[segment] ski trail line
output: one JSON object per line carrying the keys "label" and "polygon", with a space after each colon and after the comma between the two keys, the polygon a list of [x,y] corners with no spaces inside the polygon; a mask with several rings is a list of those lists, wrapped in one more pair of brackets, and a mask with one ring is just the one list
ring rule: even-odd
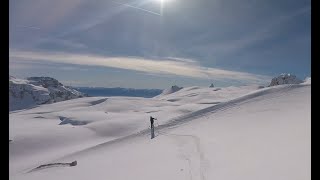
{"label": "ski trail line", "polygon": [[[205,180],[205,177],[203,171],[204,162],[203,164],[204,160],[205,162],[204,154],[202,150],[200,142],[200,138],[194,135],[182,134],[177,134],[161,132],[158,131],[159,134],[170,137],[171,136],[184,137],[189,139],[191,138],[193,142],[193,143],[196,147],[197,153],[199,156],[199,170],[200,178],[201,180]],[[186,157],[187,162],[188,160],[189,166],[191,169],[191,164],[192,162],[190,158]],[[191,178],[192,180],[192,175]]]}

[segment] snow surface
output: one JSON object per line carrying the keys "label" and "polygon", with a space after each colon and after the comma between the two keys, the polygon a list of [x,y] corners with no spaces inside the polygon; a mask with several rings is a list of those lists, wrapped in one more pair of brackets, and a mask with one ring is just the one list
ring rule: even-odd
{"label": "snow surface", "polygon": [[[33,109],[11,112],[9,124],[10,131],[9,155],[10,179],[40,180],[73,179],[81,180],[94,179],[101,179],[125,180],[129,179],[150,180],[161,180],[165,179],[180,180],[190,179],[257,180],[278,180],[288,179],[292,180],[311,179],[311,80],[310,84],[282,85],[264,88],[253,86],[218,88],[188,87],[173,93],[151,98],[115,97],[90,97],[43,105]],[[60,166],[29,172],[42,164],[56,163],[69,163],[76,160],[77,166],[70,167]],[[150,140],[149,116],[156,116],[156,138]]]}

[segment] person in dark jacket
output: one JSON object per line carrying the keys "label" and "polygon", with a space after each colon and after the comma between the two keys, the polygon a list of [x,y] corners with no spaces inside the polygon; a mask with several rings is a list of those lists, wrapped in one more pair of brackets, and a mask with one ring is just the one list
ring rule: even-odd
{"label": "person in dark jacket", "polygon": [[151,130],[151,138],[152,140],[155,136],[154,131],[154,120],[158,120],[157,119],[152,117],[153,116],[150,116]]}

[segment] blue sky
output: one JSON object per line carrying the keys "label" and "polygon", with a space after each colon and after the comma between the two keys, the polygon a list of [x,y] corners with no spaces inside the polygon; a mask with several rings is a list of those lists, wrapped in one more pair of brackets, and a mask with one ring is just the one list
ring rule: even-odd
{"label": "blue sky", "polygon": [[209,86],[211,82],[219,86],[258,84],[266,85],[272,77],[284,73],[292,73],[303,79],[311,74],[311,0],[164,0],[161,12],[161,0],[14,0],[10,0],[9,9],[9,69],[10,75],[22,78],[33,76],[52,76],[67,85],[80,86],[149,88],[166,88],[174,84],[182,86]]}

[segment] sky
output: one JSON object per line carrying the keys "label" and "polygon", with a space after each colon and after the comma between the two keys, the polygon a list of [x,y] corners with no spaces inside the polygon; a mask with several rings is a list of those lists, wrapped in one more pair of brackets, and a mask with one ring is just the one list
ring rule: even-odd
{"label": "sky", "polygon": [[294,74],[301,79],[311,76],[311,0],[154,0],[9,0],[9,74],[19,78],[24,78],[32,76],[49,76],[55,78],[66,85],[77,86],[106,87],[149,88],[164,89],[173,85],[184,86],[209,86],[212,82],[217,86],[234,86],[254,84],[268,85],[273,77],[286,73]]}

